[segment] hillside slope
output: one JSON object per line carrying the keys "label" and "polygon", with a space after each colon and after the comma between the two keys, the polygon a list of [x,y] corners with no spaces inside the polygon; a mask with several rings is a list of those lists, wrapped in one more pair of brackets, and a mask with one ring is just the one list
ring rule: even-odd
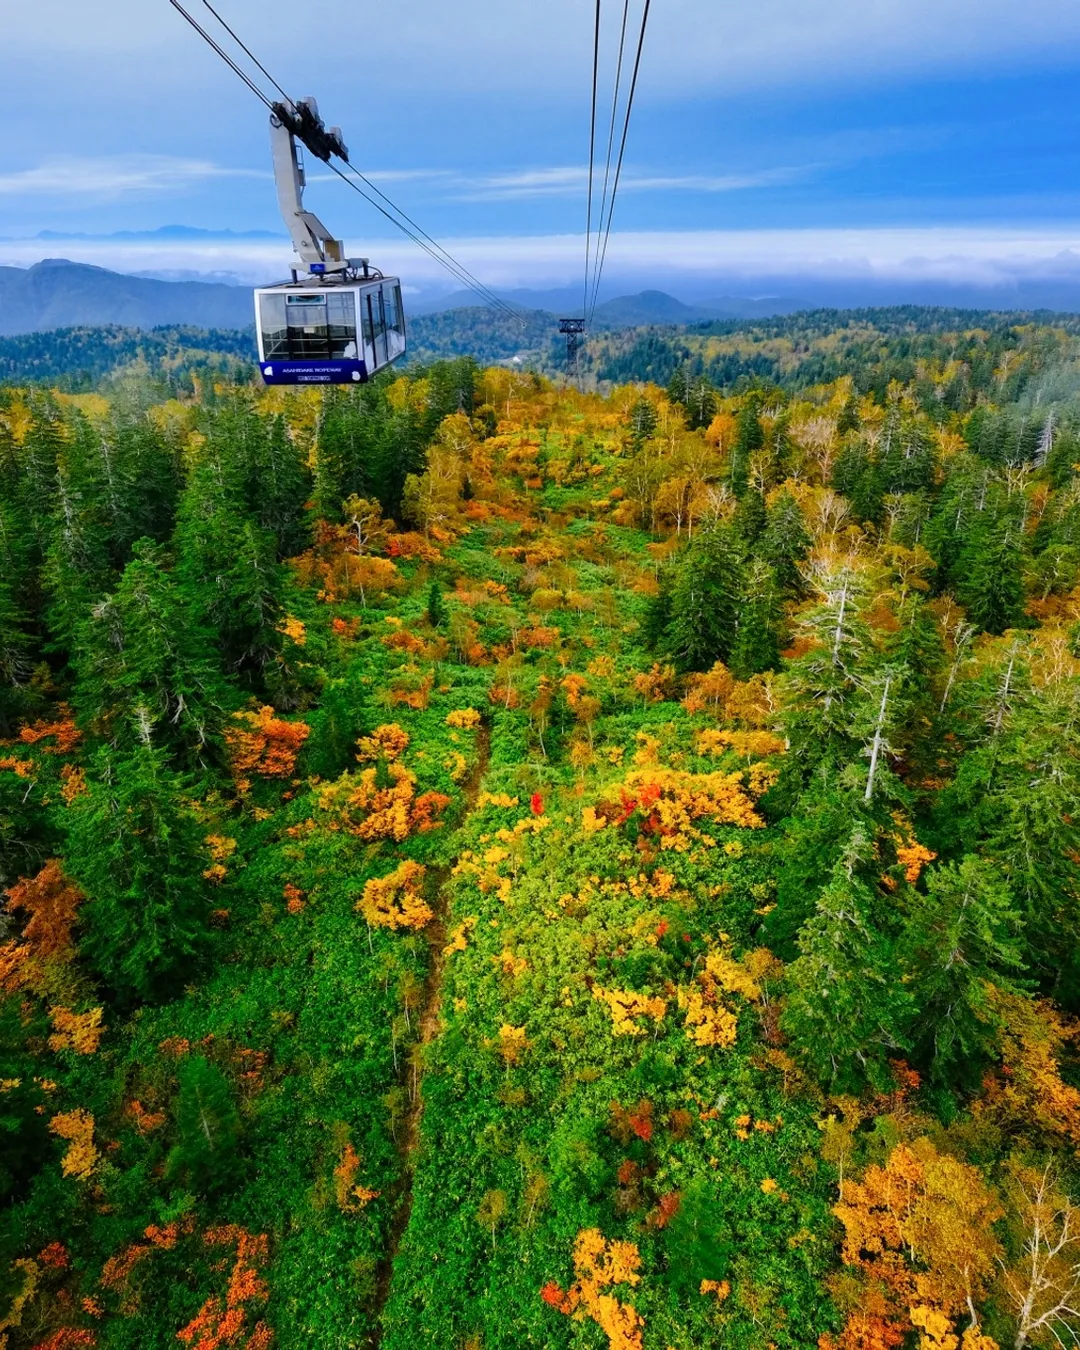
{"label": "hillside slope", "polygon": [[51,258],[26,269],[0,267],[0,336],[67,327],[112,325],[147,329],[167,325],[190,325],[211,328],[247,328],[252,322],[251,291],[223,284],[187,281],[171,282],[122,275],[102,268]]}
{"label": "hillside slope", "polygon": [[8,1350],[523,1350],[989,1350],[1077,1341],[1080,1312],[1053,1292],[1075,1280],[1080,1244],[1080,339],[1059,329],[908,320],[849,349],[846,370],[828,384],[719,391],[697,376],[597,396],[461,358],[345,390],[284,390],[199,378],[188,395],[150,369],[84,394],[0,388],[0,1326]]}

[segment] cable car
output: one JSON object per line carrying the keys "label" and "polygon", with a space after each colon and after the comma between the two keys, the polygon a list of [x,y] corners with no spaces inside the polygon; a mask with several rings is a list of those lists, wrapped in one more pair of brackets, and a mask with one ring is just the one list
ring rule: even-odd
{"label": "cable car", "polygon": [[340,282],[318,286],[305,279],[255,291],[259,359],[263,378],[266,384],[359,383],[406,352],[406,339],[399,280],[378,276],[350,282],[344,273]]}
{"label": "cable car", "polygon": [[298,141],[326,163],[333,154],[348,163],[348,154],[338,128],[325,129],[313,98],[289,105],[274,103],[271,118],[271,141],[279,204],[299,259],[306,265],[306,275],[294,268],[291,281],[254,291],[260,370],[267,385],[364,383],[380,369],[404,355],[407,343],[399,280],[372,269],[366,259],[346,259],[342,242],[331,237],[318,218],[303,208],[305,176],[298,150]]}

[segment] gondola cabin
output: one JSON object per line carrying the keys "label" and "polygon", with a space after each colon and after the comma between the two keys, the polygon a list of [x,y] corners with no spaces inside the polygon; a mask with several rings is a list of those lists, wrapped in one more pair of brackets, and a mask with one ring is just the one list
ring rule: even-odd
{"label": "gondola cabin", "polygon": [[406,352],[406,337],[399,279],[382,277],[370,280],[336,282],[307,278],[255,291],[256,322],[261,372],[266,385],[329,384],[362,383]]}

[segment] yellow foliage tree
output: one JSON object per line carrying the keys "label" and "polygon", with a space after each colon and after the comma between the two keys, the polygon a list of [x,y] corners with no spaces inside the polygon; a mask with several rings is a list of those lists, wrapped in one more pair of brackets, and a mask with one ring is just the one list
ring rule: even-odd
{"label": "yellow foliage tree", "polygon": [[883,1166],[871,1165],[860,1181],[843,1180],[839,1203],[833,1208],[844,1229],[843,1258],[848,1265],[860,1271],[886,1300],[885,1320],[897,1328],[907,1325],[910,1308],[923,1307],[950,1320],[965,1311],[973,1318],[975,1305],[985,1294],[1003,1253],[992,1226],[1005,1213],[976,1168],[938,1150],[928,1138],[894,1147]]}
{"label": "yellow foliage tree", "polygon": [[426,926],[434,916],[431,908],[424,900],[419,890],[427,871],[423,865],[406,860],[386,876],[369,880],[365,885],[362,897],[355,907],[373,927],[420,929]]}
{"label": "yellow foliage tree", "polygon": [[576,1241],[573,1256],[575,1283],[564,1293],[555,1282],[546,1285],[540,1293],[544,1301],[578,1321],[589,1318],[606,1333],[610,1350],[642,1350],[643,1319],[632,1305],[623,1303],[613,1295],[604,1291],[617,1284],[637,1285],[640,1281],[640,1255],[636,1245],[625,1241],[605,1239],[598,1229],[581,1230]]}
{"label": "yellow foliage tree", "polygon": [[644,1028],[640,1027],[634,1019],[641,1017],[649,1017],[656,1021],[662,1020],[666,1014],[668,1004],[665,999],[629,991],[607,990],[595,986],[592,991],[594,999],[607,1004],[612,1018],[613,1034],[637,1036],[644,1035]]}
{"label": "yellow foliage tree", "polygon": [[63,1175],[85,1180],[90,1176],[98,1162],[99,1154],[93,1142],[94,1116],[80,1107],[70,1112],[58,1114],[51,1119],[48,1127],[51,1132],[68,1141],[69,1145],[61,1163]]}

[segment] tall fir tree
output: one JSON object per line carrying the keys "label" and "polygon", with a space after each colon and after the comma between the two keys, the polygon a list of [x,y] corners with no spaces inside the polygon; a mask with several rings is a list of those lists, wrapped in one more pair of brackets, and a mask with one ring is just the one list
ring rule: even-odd
{"label": "tall fir tree", "polygon": [[675,579],[671,596],[671,615],[666,634],[666,648],[681,670],[708,670],[716,661],[728,661],[736,635],[738,614],[743,585],[740,546],[728,528],[714,527],[698,535],[675,566]]}
{"label": "tall fir tree", "polygon": [[738,627],[730,658],[731,671],[738,679],[745,680],[755,674],[777,669],[780,657],[780,636],[784,619],[783,608],[772,568],[763,559],[757,558],[751,563],[747,572],[745,590],[738,614]]}
{"label": "tall fir tree", "polygon": [[1020,910],[1000,869],[984,859],[969,855],[956,864],[943,864],[930,869],[925,875],[925,892],[916,892],[905,913],[901,961],[916,1010],[912,1044],[921,1064],[929,1066],[935,1075],[955,1081],[958,1073],[976,1085],[995,1039],[989,988],[1014,990],[1023,968]]}
{"label": "tall fir tree", "polygon": [[765,432],[760,419],[761,402],[759,394],[750,394],[738,415],[735,440],[733,446],[729,474],[730,487],[737,497],[741,497],[747,490],[750,479],[750,464],[752,456],[766,444]]}
{"label": "tall fir tree", "polygon": [[855,1089],[867,1081],[881,1088],[888,1082],[887,1061],[901,1053],[906,1046],[912,999],[898,974],[895,943],[874,925],[875,896],[860,871],[872,863],[873,850],[868,835],[856,828],[819,897],[815,913],[803,927],[798,937],[799,956],[788,969],[790,991],[782,1018],[782,1026],[793,1037],[817,1076],[838,1090]]}
{"label": "tall fir tree", "polygon": [[192,788],[188,779],[169,768],[165,750],[151,745],[148,716],[144,738],[129,752],[99,751],[85,792],[72,801],[65,866],[88,897],[80,915],[86,928],[79,948],[120,1002],[162,1000],[191,978],[208,942],[209,894],[203,872],[207,862],[203,829],[190,804]]}
{"label": "tall fir tree", "polygon": [[148,729],[151,740],[191,767],[211,752],[228,700],[207,633],[192,612],[166,565],[162,551],[146,539],[137,544],[115,591],[93,608],[78,631],[75,662],[77,677],[74,696],[75,708],[96,733],[118,748],[132,749]]}
{"label": "tall fir tree", "polygon": [[239,1177],[238,1151],[242,1124],[230,1083],[220,1068],[202,1056],[190,1056],[181,1063],[178,1073],[178,1094],[175,1113],[176,1142],[166,1158],[165,1175],[168,1180],[177,1181],[190,1193],[204,1197],[226,1189]]}
{"label": "tall fir tree", "polygon": [[958,561],[956,589],[971,621],[983,631],[998,634],[1023,622],[1025,599],[1022,568],[1024,559],[1022,534],[1019,524],[1003,511],[997,518],[988,511],[978,515]]}
{"label": "tall fir tree", "polygon": [[800,568],[809,550],[811,541],[798,505],[793,496],[785,489],[768,510],[765,529],[761,537],[759,548],[760,556],[772,566],[780,593],[790,598],[798,598],[805,595],[807,587]]}

